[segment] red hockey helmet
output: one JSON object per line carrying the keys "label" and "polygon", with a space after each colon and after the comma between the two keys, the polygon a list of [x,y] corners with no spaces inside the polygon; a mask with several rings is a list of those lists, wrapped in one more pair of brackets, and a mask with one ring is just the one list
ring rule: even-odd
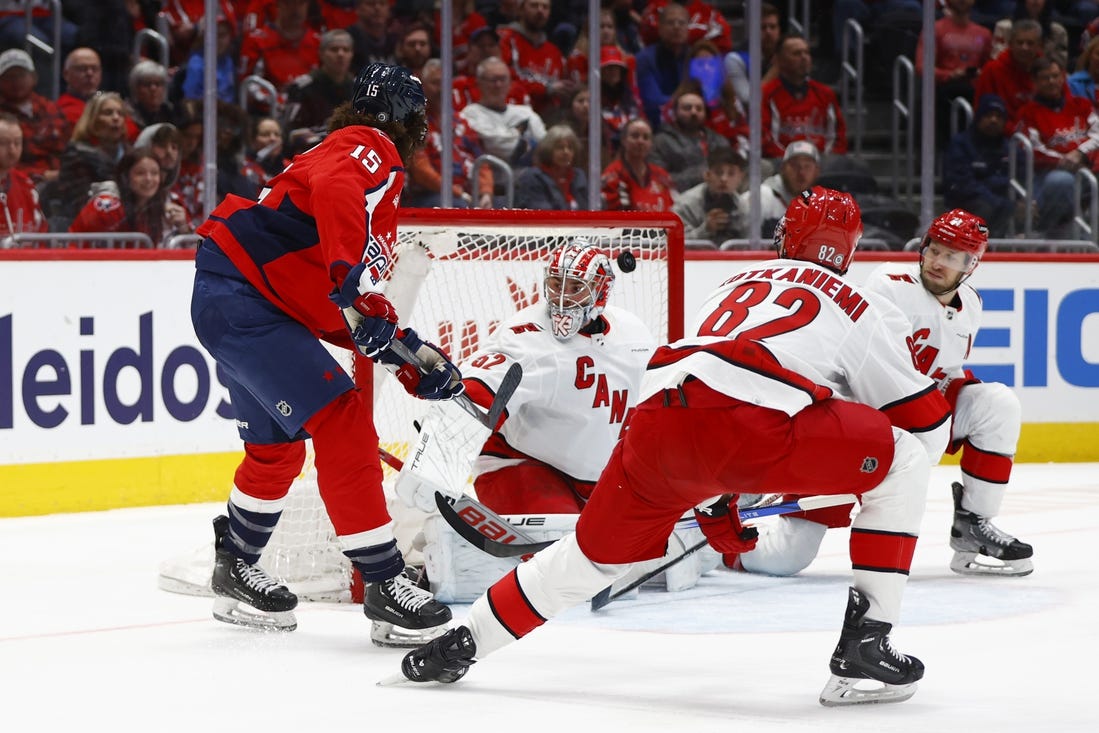
{"label": "red hockey helmet", "polygon": [[607,251],[593,245],[585,239],[577,238],[557,247],[551,254],[545,270],[544,289],[548,304],[554,337],[565,341],[602,313],[615,277]]}
{"label": "red hockey helmet", "polygon": [[929,226],[921,247],[925,247],[932,241],[940,242],[947,247],[965,252],[971,255],[978,261],[987,250],[989,229],[982,218],[958,207],[939,216]]}
{"label": "red hockey helmet", "polygon": [[988,246],[988,227],[982,218],[959,208],[942,214],[931,223],[921,245],[920,254],[920,270],[921,280],[928,291],[937,296],[943,296],[953,292],[972,274]]}
{"label": "red hockey helmet", "polygon": [[852,262],[854,253],[863,232],[860,209],[850,194],[817,186],[803,192],[793,200],[774,231],[774,242],[781,257],[816,263],[844,275]]}

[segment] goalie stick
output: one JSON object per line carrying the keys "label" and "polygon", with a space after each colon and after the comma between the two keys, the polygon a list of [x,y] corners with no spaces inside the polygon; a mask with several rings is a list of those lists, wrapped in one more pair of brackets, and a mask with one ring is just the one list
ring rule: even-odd
{"label": "goalie stick", "polygon": [[[857,496],[850,494],[801,497],[794,501],[745,509],[738,512],[741,521],[767,516],[781,515],[800,511],[840,505],[857,502]],[[613,585],[605,588],[591,599],[591,611],[598,611],[616,599],[640,586],[707,545],[707,540],[703,539],[680,554],[639,577],[627,585],[612,592]]]}
{"label": "goalie stick", "polygon": [[[515,362],[508,368],[496,392],[487,414],[464,392],[453,399],[465,411],[490,430],[495,431],[508,402],[522,380],[522,366]],[[393,339],[388,347],[397,357],[413,365],[423,373],[427,371],[421,359],[399,340]]]}

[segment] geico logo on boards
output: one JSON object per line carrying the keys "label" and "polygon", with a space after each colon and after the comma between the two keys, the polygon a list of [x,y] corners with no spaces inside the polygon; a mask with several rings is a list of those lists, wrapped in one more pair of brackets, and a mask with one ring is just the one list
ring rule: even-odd
{"label": "geico logo on boards", "polygon": [[[1022,290],[1021,295],[1017,289],[979,288],[987,324],[992,313],[1007,312],[1019,315],[1017,326],[996,327],[983,324],[976,337],[968,366],[980,380],[1000,382],[1008,386],[1045,387],[1050,385],[1049,367],[1053,365],[1062,380],[1069,385],[1087,388],[1099,387],[1099,363],[1088,359],[1094,356],[1095,319],[1090,317],[1099,312],[1099,289],[1080,289],[1069,291],[1054,301],[1055,307],[1051,309],[1050,291],[1043,288]],[[1012,355],[1007,363],[994,363],[986,360],[983,348],[1009,349]]]}
{"label": "geico logo on boards", "polygon": [[[0,429],[13,429],[17,403],[31,423],[41,428],[55,428],[70,418],[71,413],[78,412],[81,425],[93,425],[102,417],[97,415],[97,395],[102,395],[102,403],[110,420],[122,425],[153,421],[158,397],[168,415],[181,423],[196,420],[210,403],[212,382],[209,365],[203,353],[192,345],[179,345],[163,355],[153,352],[153,313],[139,315],[137,347],[121,346],[103,355],[103,346],[94,342],[95,318],[79,317],[79,345],[89,347],[80,349],[76,364],[70,364],[63,353],[53,348],[39,350],[17,369],[14,363],[14,317],[10,314],[0,318]],[[120,380],[128,392],[134,376],[136,372],[138,388],[136,397],[127,403],[120,394]],[[217,397],[216,414],[222,418],[233,419],[228,401]],[[193,380],[193,394],[179,395],[177,381],[187,376]]]}

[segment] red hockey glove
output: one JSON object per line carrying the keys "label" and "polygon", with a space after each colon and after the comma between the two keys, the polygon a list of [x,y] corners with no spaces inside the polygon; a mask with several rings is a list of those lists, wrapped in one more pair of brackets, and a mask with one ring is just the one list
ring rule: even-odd
{"label": "red hockey glove", "polygon": [[419,398],[429,400],[447,400],[459,396],[464,390],[460,371],[437,346],[421,340],[413,329],[399,329],[396,337],[407,349],[418,357],[422,365],[422,369],[404,359],[390,348],[378,353],[377,361],[387,365],[402,384],[408,393]]}
{"label": "red hockey glove", "polygon": [[946,385],[944,391],[944,396],[953,412],[956,408],[958,396],[962,388],[967,385],[980,383],[980,380],[975,377],[970,370],[964,370],[964,375],[950,380]]}
{"label": "red hockey glove", "polygon": [[341,310],[352,339],[360,351],[367,357],[377,360],[381,352],[388,347],[397,330],[398,316],[393,306],[387,298],[379,292],[370,291],[360,294],[360,280],[366,268],[365,264],[359,263],[348,270],[342,279],[339,288],[333,291],[329,297]]}
{"label": "red hockey glove", "polygon": [[754,549],[758,539],[758,530],[754,527],[742,527],[734,501],[735,495],[723,495],[720,499],[708,505],[694,508],[695,517],[701,530],[712,548],[721,554],[746,553]]}

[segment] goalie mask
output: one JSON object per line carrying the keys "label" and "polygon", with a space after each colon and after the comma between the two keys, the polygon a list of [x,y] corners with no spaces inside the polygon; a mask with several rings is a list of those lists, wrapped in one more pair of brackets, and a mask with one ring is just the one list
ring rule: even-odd
{"label": "goalie mask", "polygon": [[920,276],[922,284],[932,294],[938,296],[946,295],[957,289],[975,270],[988,245],[988,228],[983,219],[962,209],[955,209],[940,216],[931,223],[921,245],[920,254]]}
{"label": "goalie mask", "polygon": [[853,259],[854,253],[863,232],[860,209],[852,197],[846,193],[817,186],[803,192],[791,201],[785,214],[776,227],[774,234],[774,242],[780,257],[812,262],[842,274],[846,273]]}
{"label": "goalie mask", "polygon": [[605,251],[582,239],[575,239],[553,251],[545,271],[544,286],[553,336],[562,342],[569,339],[603,312],[615,277],[609,257]]}

